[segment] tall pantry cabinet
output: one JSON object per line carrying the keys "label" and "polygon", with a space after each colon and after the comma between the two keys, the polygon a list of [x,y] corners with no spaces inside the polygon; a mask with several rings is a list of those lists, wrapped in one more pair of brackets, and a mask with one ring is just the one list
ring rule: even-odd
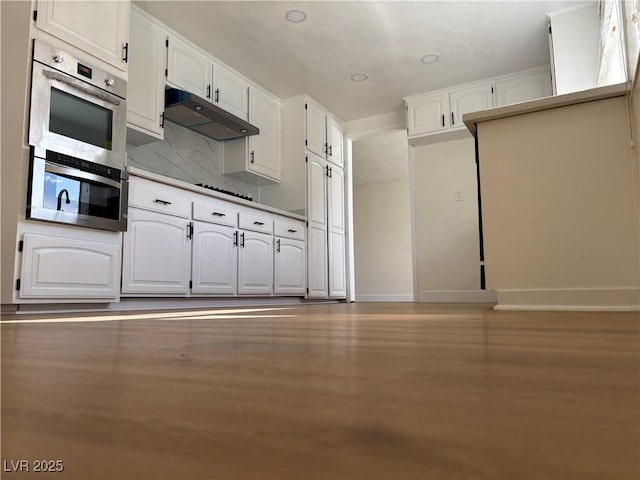
{"label": "tall pantry cabinet", "polygon": [[[294,184],[307,183],[304,201],[308,220],[307,235],[307,281],[309,298],[346,298],[345,231],[344,198],[343,145],[342,123],[324,108],[307,96],[301,96],[283,101],[283,148],[284,177],[288,180],[295,179]],[[282,198],[296,198],[298,192],[281,192]]]}

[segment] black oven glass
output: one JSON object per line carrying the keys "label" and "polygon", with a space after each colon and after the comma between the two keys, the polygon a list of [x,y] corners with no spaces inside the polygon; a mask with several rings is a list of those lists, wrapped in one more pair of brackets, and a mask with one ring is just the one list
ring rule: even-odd
{"label": "black oven glass", "polygon": [[120,190],[111,186],[87,180],[50,172],[45,172],[45,180],[43,201],[45,209],[105,218],[119,220]]}
{"label": "black oven glass", "polygon": [[112,133],[113,111],[68,93],[52,87],[51,91],[49,131],[106,149],[112,150]]}

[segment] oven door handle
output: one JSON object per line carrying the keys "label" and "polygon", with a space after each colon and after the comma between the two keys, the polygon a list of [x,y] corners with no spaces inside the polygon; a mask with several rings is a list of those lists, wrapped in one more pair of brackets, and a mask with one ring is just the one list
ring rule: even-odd
{"label": "oven door handle", "polygon": [[117,96],[93,86],[89,86],[81,81],[55,71],[43,70],[43,73],[46,78],[59,81],[93,97],[100,99],[117,106],[121,105],[121,101]]}
{"label": "oven door handle", "polygon": [[109,185],[119,189],[121,186],[120,182],[115,181],[102,176],[93,174],[72,168],[64,167],[47,163],[45,166],[45,172],[70,176],[76,178],[80,178],[95,182]]}

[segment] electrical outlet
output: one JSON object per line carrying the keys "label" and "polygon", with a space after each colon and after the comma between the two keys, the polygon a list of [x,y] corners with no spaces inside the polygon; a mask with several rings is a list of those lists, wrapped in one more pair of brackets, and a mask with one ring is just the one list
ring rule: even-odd
{"label": "electrical outlet", "polygon": [[454,197],[456,202],[462,202],[463,198],[462,197],[462,191],[458,190],[456,191],[455,192]]}

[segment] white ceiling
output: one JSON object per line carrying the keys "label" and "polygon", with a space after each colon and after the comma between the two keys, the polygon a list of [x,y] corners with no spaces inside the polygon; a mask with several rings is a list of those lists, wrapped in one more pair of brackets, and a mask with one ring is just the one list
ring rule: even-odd
{"label": "white ceiling", "polygon": [[[582,2],[552,1],[421,1],[417,2],[379,1],[330,2],[232,1],[164,1],[135,1],[154,16],[215,56],[279,97],[284,98],[307,93],[345,121],[386,113],[404,108],[401,97],[548,64],[549,56],[545,13],[562,9]],[[289,9],[300,9],[307,13],[307,21],[296,24],[287,22],[283,16]],[[418,59],[431,52],[440,55],[439,63],[424,65]],[[357,83],[350,80],[350,75],[363,72],[369,76],[367,81]]]}

